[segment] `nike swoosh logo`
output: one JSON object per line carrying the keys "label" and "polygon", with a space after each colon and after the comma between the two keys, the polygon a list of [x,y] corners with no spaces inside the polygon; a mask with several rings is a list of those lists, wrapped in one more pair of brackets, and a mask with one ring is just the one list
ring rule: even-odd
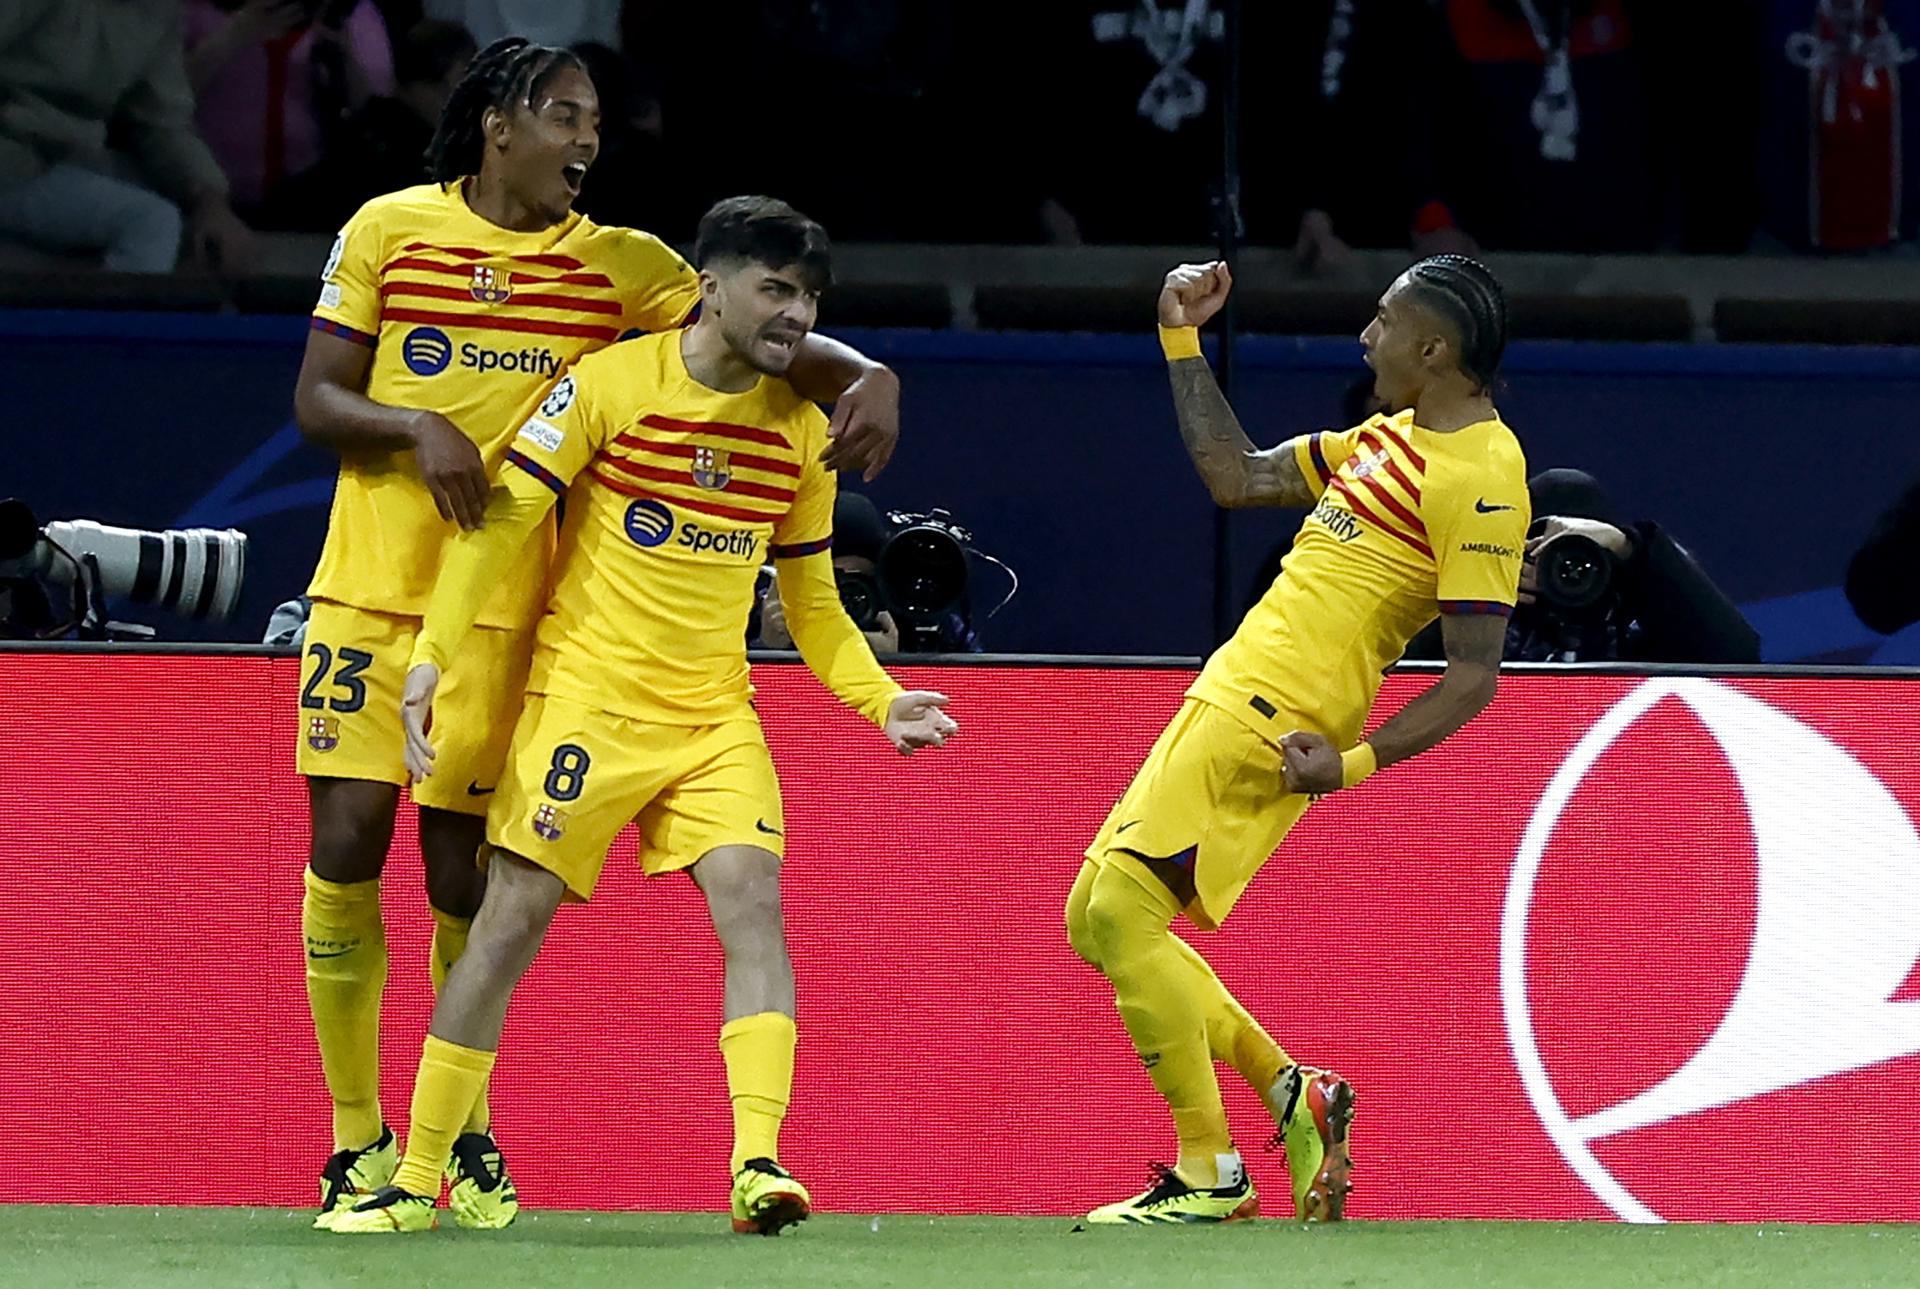
{"label": "nike swoosh logo", "polygon": [[1135,819],[1120,825],[1115,829],[1115,836],[1137,825],[1141,820]]}
{"label": "nike swoosh logo", "polygon": [[1487,503],[1484,499],[1478,499],[1475,506],[1476,512],[1484,514],[1515,510],[1515,505],[1496,505]]}
{"label": "nike swoosh logo", "polygon": [[784,836],[783,832],[779,829],[771,827],[762,820],[756,820],[756,826],[757,830],[770,835],[777,836]]}
{"label": "nike swoosh logo", "polygon": [[331,952],[319,953],[309,950],[306,956],[311,960],[319,960],[335,958],[354,952],[354,947]]}
{"label": "nike swoosh logo", "polygon": [[482,788],[475,782],[470,782],[466,790],[468,796],[478,796],[489,795],[496,791],[495,787]]}

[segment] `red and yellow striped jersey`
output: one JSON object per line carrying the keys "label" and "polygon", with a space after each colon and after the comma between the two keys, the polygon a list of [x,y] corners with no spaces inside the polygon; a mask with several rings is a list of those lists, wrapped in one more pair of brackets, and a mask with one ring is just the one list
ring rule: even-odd
{"label": "red and yellow striped jersey", "polygon": [[[697,276],[674,250],[645,232],[597,225],[577,213],[545,231],[515,232],[492,224],[470,210],[459,186],[428,184],[379,197],[362,206],[341,232],[329,257],[312,326],[375,350],[366,395],[383,404],[439,412],[472,437],[493,469],[517,425],[514,416],[580,356],[630,335],[676,328],[691,315],[699,299]],[[440,517],[407,452],[342,462],[326,542],[308,594],[372,610],[416,616],[424,612],[444,543],[457,529]],[[549,541],[536,539],[478,619],[485,625],[523,627],[536,617]]]}
{"label": "red and yellow striped jersey", "polygon": [[632,718],[675,724],[709,724],[746,714],[750,693],[744,634],[759,568],[769,558],[799,558],[829,549],[836,481],[817,459],[826,445],[826,417],[782,380],[764,376],[746,393],[716,392],[691,378],[682,356],[681,332],[647,337],[585,358],[533,409],[506,452],[508,461],[568,498],[548,612],[540,624],[528,691],[566,697]]}
{"label": "red and yellow striped jersey", "polygon": [[1282,571],[1230,640],[1212,656],[1188,694],[1217,705],[1274,741],[1295,729],[1320,732],[1344,748],[1357,740],[1386,668],[1402,655],[1409,640],[1439,612],[1511,613],[1530,513],[1524,455],[1513,433],[1498,418],[1444,434],[1417,427],[1410,412],[1375,419],[1342,433],[1318,433],[1295,440],[1295,458],[1318,499],[1282,565]]}

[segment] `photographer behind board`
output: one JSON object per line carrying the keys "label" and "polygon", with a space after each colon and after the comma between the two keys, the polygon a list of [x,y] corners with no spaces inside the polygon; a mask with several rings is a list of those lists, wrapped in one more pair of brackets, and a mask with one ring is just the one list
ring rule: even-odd
{"label": "photographer behind board", "polygon": [[[883,518],[868,496],[843,491],[836,499],[833,526],[833,564],[843,606],[878,654],[983,651],[971,623],[968,551],[972,537],[940,510],[926,516],[897,514]],[[750,644],[756,648],[789,649],[793,647],[774,579],[763,577],[757,623],[750,623]]]}
{"label": "photographer behind board", "polygon": [[[1760,637],[1729,598],[1712,581],[1698,561],[1656,523],[1617,524],[1604,489],[1592,476],[1571,469],[1553,469],[1538,474],[1528,483],[1535,521],[1529,531],[1520,578],[1519,600],[1508,629],[1504,656],[1507,661],[1713,663],[1757,663],[1760,655]],[[1407,659],[1441,658],[1437,628],[1430,627],[1409,644]]]}

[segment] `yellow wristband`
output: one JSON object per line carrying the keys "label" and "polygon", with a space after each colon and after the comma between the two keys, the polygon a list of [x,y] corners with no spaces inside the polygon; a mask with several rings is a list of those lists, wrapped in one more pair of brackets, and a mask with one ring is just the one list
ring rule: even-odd
{"label": "yellow wristband", "polygon": [[1202,353],[1198,329],[1194,327],[1183,327],[1171,328],[1163,325],[1158,328],[1159,340],[1164,355],[1170,361],[1190,358],[1201,357]]}
{"label": "yellow wristband", "polygon": [[1378,768],[1377,754],[1370,743],[1363,741],[1342,753],[1342,788],[1350,788],[1374,774]]}

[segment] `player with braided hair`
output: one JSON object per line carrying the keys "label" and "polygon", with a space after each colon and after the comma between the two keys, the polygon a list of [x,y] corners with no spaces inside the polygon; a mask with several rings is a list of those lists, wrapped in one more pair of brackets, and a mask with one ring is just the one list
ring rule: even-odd
{"label": "player with braided hair", "polygon": [[[379,1015],[387,963],[379,884],[406,775],[398,713],[404,674],[445,546],[461,528],[477,528],[522,407],[584,355],[631,336],[681,327],[699,303],[698,276],[671,247],[643,231],[599,226],[571,209],[598,150],[598,104],[593,84],[575,54],[508,37],[479,52],[449,99],[426,158],[432,181],[371,200],[350,219],[329,254],[294,396],[302,433],[342,458],[325,545],[313,580],[296,723],[298,769],[309,781],[311,837],[302,914],[309,1002],[333,1110],[334,1152],[322,1171],[320,1225],[390,1180],[399,1159],[379,1103]],[[483,890],[476,852],[525,686],[552,535],[547,523],[490,598],[447,676],[440,701],[450,729],[437,777],[413,788],[434,930],[430,968],[437,987],[462,951]],[[788,377],[805,398],[836,403],[824,464],[878,472],[898,436],[898,383],[892,372],[834,341],[810,334],[796,347]],[[462,1123],[449,1160],[450,1206],[460,1225],[493,1229],[513,1221],[518,1201],[493,1138],[484,1088]]]}
{"label": "player with braided hair", "polygon": [[[1224,263],[1181,265],[1168,274],[1157,308],[1179,425],[1191,457],[1218,505],[1313,507],[1272,586],[1206,666],[1092,843],[1067,901],[1068,939],[1111,983],[1126,1030],[1172,1113],[1180,1153],[1145,1192],[1092,1211],[1092,1222],[1142,1224],[1233,1220],[1259,1211],[1254,1189],[1229,1132],[1213,1062],[1230,1063],[1264,1099],[1287,1155],[1296,1217],[1312,1222],[1341,1219],[1349,1183],[1353,1088],[1337,1074],[1296,1064],[1231,994],[1199,953],[1170,930],[1177,916],[1214,931],[1311,802],[1439,744],[1492,701],[1529,520],[1524,455],[1490,397],[1508,331],[1503,294],[1491,273],[1472,260],[1450,255],[1421,260],[1391,285],[1361,338],[1386,413],[1345,431],[1306,434],[1261,452],[1249,441],[1203,359],[1197,329],[1223,306],[1232,282]],[[1436,614],[1442,622],[1448,668],[1439,681],[1361,739],[1383,672]],[[1336,935],[1343,913],[1314,906]]]}

